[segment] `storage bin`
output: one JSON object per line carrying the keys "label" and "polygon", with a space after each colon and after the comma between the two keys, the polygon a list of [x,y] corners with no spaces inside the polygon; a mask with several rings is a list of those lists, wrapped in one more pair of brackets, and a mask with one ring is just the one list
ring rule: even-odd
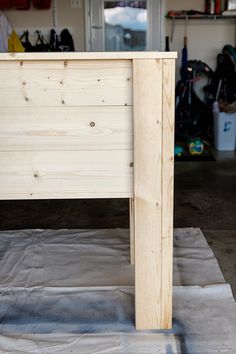
{"label": "storage bin", "polygon": [[231,151],[235,150],[236,130],[236,113],[215,112],[214,115],[214,145],[217,150],[222,151]]}

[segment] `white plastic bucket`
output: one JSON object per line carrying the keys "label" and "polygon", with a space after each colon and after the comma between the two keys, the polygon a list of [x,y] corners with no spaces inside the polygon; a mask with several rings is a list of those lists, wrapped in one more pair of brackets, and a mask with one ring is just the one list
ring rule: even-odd
{"label": "white plastic bucket", "polygon": [[215,112],[214,115],[214,145],[217,150],[222,151],[231,151],[235,150],[236,134],[236,113]]}

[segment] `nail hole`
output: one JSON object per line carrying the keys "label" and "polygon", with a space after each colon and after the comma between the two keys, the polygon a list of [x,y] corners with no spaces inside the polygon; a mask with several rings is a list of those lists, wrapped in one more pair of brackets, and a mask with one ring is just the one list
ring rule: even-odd
{"label": "nail hole", "polygon": [[130,162],[130,167],[133,167],[134,165],[134,163],[132,162]]}
{"label": "nail hole", "polygon": [[90,122],[90,126],[93,127],[95,126],[95,122]]}
{"label": "nail hole", "polygon": [[40,177],[39,176],[38,172],[34,172],[34,177],[36,178]]}
{"label": "nail hole", "polygon": [[65,104],[65,101],[63,100],[60,102],[63,104]]}
{"label": "nail hole", "polygon": [[29,101],[29,98],[27,97],[25,97],[25,101]]}

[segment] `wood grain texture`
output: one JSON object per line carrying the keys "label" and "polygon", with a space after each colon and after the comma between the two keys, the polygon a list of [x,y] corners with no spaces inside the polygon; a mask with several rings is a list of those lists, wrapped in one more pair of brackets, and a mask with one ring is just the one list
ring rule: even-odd
{"label": "wood grain texture", "polygon": [[130,161],[132,158],[132,151],[126,150],[112,151],[46,151],[30,152],[26,151],[14,152],[0,152],[1,167],[0,172],[0,199],[27,199],[74,198],[83,198],[124,197],[128,198],[133,196],[133,168],[130,167]]}
{"label": "wood grain texture", "polygon": [[161,237],[162,207],[162,174],[161,170],[162,166],[162,61],[149,59],[141,60],[133,60],[133,77],[134,85],[133,89],[134,101],[134,190],[135,212],[135,295],[136,317],[136,329],[152,329],[161,328],[161,268],[162,264],[161,259],[161,253],[162,241]]}
{"label": "wood grain texture", "polygon": [[134,216],[135,218],[134,211],[134,200],[135,199],[131,198],[129,200],[129,216],[130,234],[130,262],[133,266],[135,263],[135,221]]}
{"label": "wood grain texture", "polygon": [[132,107],[126,107],[118,106],[110,107],[36,107],[23,107],[20,109],[17,107],[0,107],[0,151],[66,151],[70,150],[74,151],[93,150],[129,150],[133,149],[133,135],[132,112]]}
{"label": "wood grain texture", "polygon": [[3,62],[0,66],[0,107],[44,107],[83,106],[132,105],[132,70],[131,61],[125,60],[112,61],[81,61],[69,62],[59,61],[55,63],[52,61]]}
{"label": "wood grain texture", "polygon": [[46,53],[0,54],[0,199],[110,198],[130,198],[130,221],[131,263],[135,263],[135,309],[137,329],[166,329],[171,327],[172,307],[173,213],[174,85],[174,70],[176,53],[142,52],[106,53]]}
{"label": "wood grain texture", "polygon": [[166,329],[170,329],[172,326],[172,306],[173,268],[173,192],[174,160],[174,117],[175,95],[175,60],[171,59],[172,60],[163,60],[163,122],[162,127],[163,131],[162,150],[162,288],[161,301],[162,307],[161,328]]}
{"label": "wood grain texture", "polygon": [[170,58],[177,59],[177,52],[168,52],[148,51],[144,51],[132,52],[126,51],[124,52],[80,52],[74,53],[70,52],[56,53],[49,52],[51,53],[0,53],[0,61],[15,61],[24,60],[28,61],[47,60],[57,61],[64,60],[106,60],[129,59],[165,59],[163,58],[170,59]]}

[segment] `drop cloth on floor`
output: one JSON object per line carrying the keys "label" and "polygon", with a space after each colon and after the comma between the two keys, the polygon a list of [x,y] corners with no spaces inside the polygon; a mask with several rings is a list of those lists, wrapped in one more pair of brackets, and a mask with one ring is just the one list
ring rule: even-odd
{"label": "drop cloth on floor", "polygon": [[[0,286],[26,287],[43,286],[53,287],[108,286],[117,286],[134,285],[134,267],[129,265],[129,231],[121,229],[113,230],[32,230],[0,232]],[[174,285],[206,285],[224,283],[224,279],[215,258],[202,233],[199,229],[191,228],[187,229],[176,229],[174,233]]]}
{"label": "drop cloth on floor", "polygon": [[1,286],[0,317],[0,353],[80,353],[84,354],[107,353],[146,353],[164,353],[168,354],[191,353],[207,354],[214,353],[236,354],[236,307],[229,285],[226,284],[213,254],[200,229],[175,229],[174,242],[174,310],[173,331],[136,332],[134,326],[134,269],[129,263],[129,230],[33,230],[0,232],[0,282]]}

